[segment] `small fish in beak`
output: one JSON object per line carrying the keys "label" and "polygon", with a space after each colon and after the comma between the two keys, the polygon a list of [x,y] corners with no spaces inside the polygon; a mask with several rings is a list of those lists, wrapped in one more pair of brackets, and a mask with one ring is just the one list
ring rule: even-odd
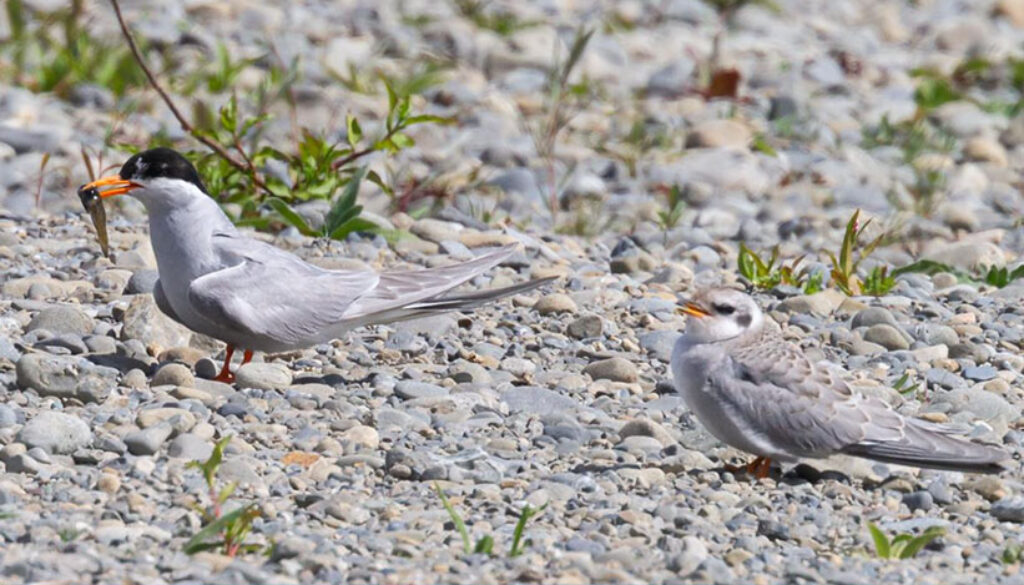
{"label": "small fish in beak", "polygon": [[105,257],[109,257],[109,247],[107,229],[107,222],[104,204],[99,192],[98,188],[88,185],[84,185],[78,189],[78,195],[85,209],[89,214],[95,228],[101,249]]}

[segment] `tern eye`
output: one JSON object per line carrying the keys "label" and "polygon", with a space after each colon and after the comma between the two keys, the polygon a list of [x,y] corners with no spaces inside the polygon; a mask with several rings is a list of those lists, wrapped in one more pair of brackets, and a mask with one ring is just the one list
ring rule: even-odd
{"label": "tern eye", "polygon": [[727,305],[721,304],[713,304],[712,306],[716,313],[723,315],[729,315],[735,312],[735,307]]}

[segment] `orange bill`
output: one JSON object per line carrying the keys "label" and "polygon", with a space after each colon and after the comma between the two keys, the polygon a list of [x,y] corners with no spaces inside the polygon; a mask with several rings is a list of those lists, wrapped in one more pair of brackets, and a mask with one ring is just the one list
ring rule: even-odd
{"label": "orange bill", "polygon": [[709,313],[698,305],[691,302],[687,302],[681,307],[677,309],[677,313],[699,318],[707,317]]}
{"label": "orange bill", "polygon": [[127,180],[123,179],[118,175],[114,175],[94,181],[83,186],[82,189],[95,189],[99,194],[103,198],[124,194],[142,186]]}

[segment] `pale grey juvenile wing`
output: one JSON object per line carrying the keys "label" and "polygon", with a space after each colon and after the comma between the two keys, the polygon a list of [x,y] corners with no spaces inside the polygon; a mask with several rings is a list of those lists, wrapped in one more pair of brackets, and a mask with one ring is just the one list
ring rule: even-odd
{"label": "pale grey juvenile wing", "polygon": [[832,453],[863,439],[868,428],[880,423],[884,426],[900,419],[899,415],[889,412],[896,420],[872,420],[864,408],[859,397],[852,395],[845,382],[829,369],[818,368],[811,364],[797,347],[780,339],[770,339],[751,344],[732,352],[722,360],[721,367],[712,368],[707,379],[708,388],[722,404],[741,424],[782,451],[797,456],[820,456]]}
{"label": "pale grey juvenile wing", "polygon": [[949,428],[900,415],[880,399],[851,392],[837,368],[827,364],[812,365],[796,346],[778,339],[767,343],[749,344],[724,360],[725,367],[715,369],[709,376],[709,384],[730,411],[742,421],[745,427],[765,438],[780,450],[798,456],[821,456],[840,452],[888,462],[925,467],[981,472],[997,472],[1001,469],[996,463],[1008,457],[1006,452],[996,447],[979,444],[952,435]]}
{"label": "pale grey juvenile wing", "polygon": [[228,329],[273,339],[284,345],[299,343],[314,337],[326,327],[341,320],[354,301],[377,285],[378,274],[368,271],[326,270],[309,264],[292,254],[268,244],[236,234],[214,234],[214,247],[221,259],[232,266],[197,278],[189,287],[189,300],[193,307],[209,320]]}

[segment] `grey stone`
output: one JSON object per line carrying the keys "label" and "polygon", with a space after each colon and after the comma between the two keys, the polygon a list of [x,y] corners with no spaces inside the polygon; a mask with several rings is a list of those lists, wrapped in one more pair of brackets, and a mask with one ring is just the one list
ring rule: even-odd
{"label": "grey stone", "polygon": [[83,336],[92,332],[95,325],[94,320],[76,307],[63,305],[42,310],[34,316],[26,328],[26,331],[33,331],[39,329],[44,329],[54,334],[71,334]]}
{"label": "grey stone", "polygon": [[931,492],[922,490],[906,494],[902,498],[903,502],[908,508],[912,512],[920,509],[926,512],[930,510],[934,504],[934,499]]}
{"label": "grey stone", "polygon": [[875,343],[884,347],[890,350],[901,350],[909,348],[909,343],[900,330],[888,324],[876,324],[868,328],[864,335],[864,340],[870,343]]}
{"label": "grey stone", "polygon": [[602,336],[604,323],[602,318],[597,315],[589,314],[591,315],[584,315],[571,322],[566,328],[566,333],[570,336],[577,339],[584,339]]}
{"label": "grey stone", "polygon": [[548,389],[534,386],[521,386],[507,390],[502,395],[502,399],[509,407],[510,411],[534,414],[546,414],[554,412],[559,412],[571,409],[576,406],[576,402],[570,398]]}
{"label": "grey stone", "polygon": [[648,352],[650,356],[655,358],[665,363],[669,363],[676,342],[680,336],[679,332],[671,330],[660,330],[645,333],[639,336],[638,340],[641,347]]}
{"label": "grey stone", "polygon": [[18,423],[19,418],[16,410],[10,406],[0,403],[0,429],[12,426]]}
{"label": "grey stone", "polygon": [[93,440],[93,435],[88,425],[77,417],[60,412],[46,411],[29,420],[18,434],[18,440],[30,448],[38,447],[50,453],[59,454],[69,454],[81,448],[88,446]]}
{"label": "grey stone", "polygon": [[874,325],[883,324],[890,325],[897,328],[897,322],[889,310],[879,307],[869,307],[858,312],[853,318],[850,326],[854,328],[863,327],[870,327]]}
{"label": "grey stone", "polygon": [[992,504],[990,510],[991,515],[1000,521],[1009,522],[1024,523],[1024,496],[1010,496],[1002,499]]}
{"label": "grey stone", "polygon": [[43,354],[24,354],[16,364],[18,386],[23,389],[33,389],[42,396],[53,396],[63,399],[75,398],[84,402],[103,402],[116,385],[118,373],[115,369],[95,365],[85,359]]}
{"label": "grey stone", "polygon": [[188,346],[192,335],[188,329],[172,320],[160,311],[151,295],[142,294],[133,296],[130,305],[125,311],[121,333],[121,340],[136,339],[147,345],[155,344],[164,349],[168,348]]}
{"label": "grey stone", "polygon": [[140,269],[133,272],[129,280],[125,289],[125,294],[152,294],[159,278],[159,274],[156,270],[148,269]]}
{"label": "grey stone", "polygon": [[161,447],[173,433],[174,429],[172,425],[168,423],[161,423],[161,424],[137,431],[130,432],[123,439],[129,452],[134,455],[151,455],[157,453]]}
{"label": "grey stone", "polygon": [[990,380],[996,377],[999,371],[994,367],[990,365],[984,365],[982,366],[978,366],[968,367],[963,370],[962,375],[969,380],[980,381],[985,381]]}
{"label": "grey stone", "polygon": [[169,445],[167,450],[168,456],[178,458],[193,460],[206,460],[212,452],[213,446],[208,440],[191,433],[183,433],[174,438]]}
{"label": "grey stone", "polygon": [[440,386],[423,382],[409,381],[402,381],[395,385],[394,394],[405,400],[410,400],[422,398],[437,398],[449,395],[449,390]]}

